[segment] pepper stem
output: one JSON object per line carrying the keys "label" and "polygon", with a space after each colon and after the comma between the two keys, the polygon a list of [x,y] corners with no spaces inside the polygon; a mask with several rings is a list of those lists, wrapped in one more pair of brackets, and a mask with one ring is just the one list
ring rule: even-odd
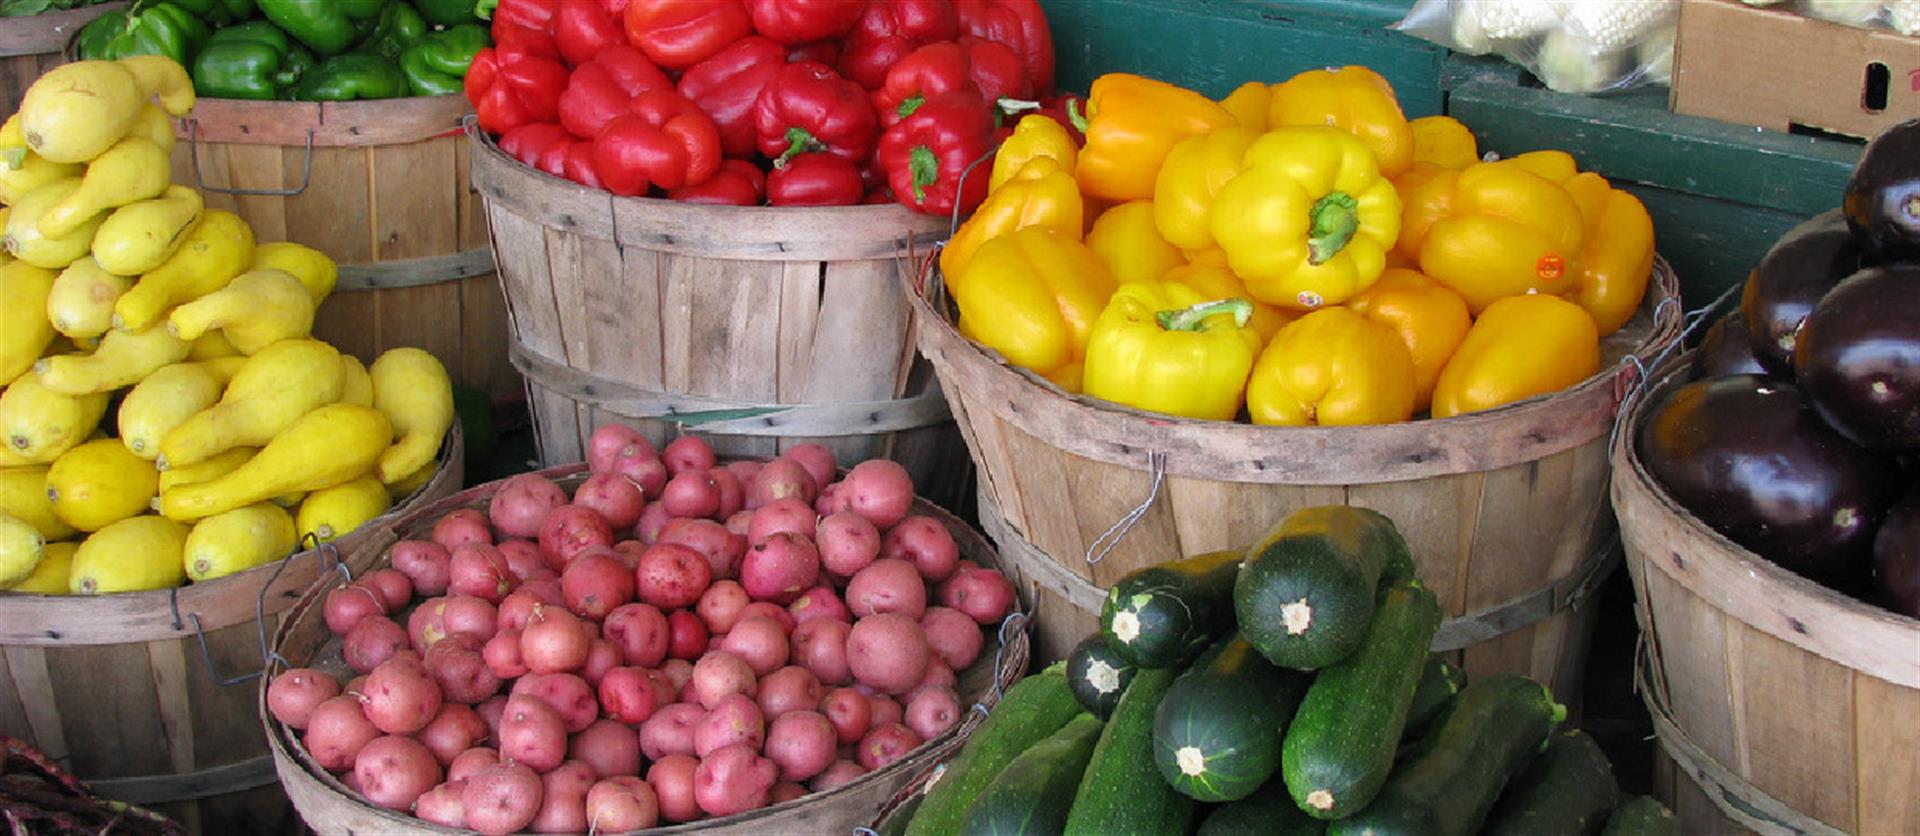
{"label": "pepper stem", "polygon": [[1345,192],[1333,191],[1320,198],[1310,210],[1311,224],[1308,243],[1310,265],[1320,265],[1337,255],[1348,243],[1358,230],[1357,201]]}
{"label": "pepper stem", "polygon": [[997,109],[1008,114],[1017,113],[1032,110],[1038,110],[1042,108],[1041,102],[1033,100],[1025,100],[1004,96],[997,99],[996,104]]}
{"label": "pepper stem", "polygon": [[1229,314],[1233,317],[1236,327],[1245,327],[1254,311],[1253,305],[1245,299],[1231,298],[1201,303],[1182,309],[1156,312],[1156,320],[1164,331],[1200,331],[1204,321],[1216,315]]}
{"label": "pepper stem", "polygon": [[909,169],[912,175],[913,190],[916,201],[923,204],[926,198],[925,187],[935,184],[939,176],[939,163],[931,150],[925,145],[912,147],[909,153]]}
{"label": "pepper stem", "polygon": [[1088,126],[1088,119],[1080,110],[1078,98],[1068,98],[1066,106],[1066,110],[1070,123],[1082,134],[1086,133]]}
{"label": "pepper stem", "polygon": [[803,153],[819,150],[823,150],[824,146],[806,129],[798,127],[789,127],[785,133],[785,137],[789,144],[786,150],[774,160],[774,167],[783,167],[790,159]]}
{"label": "pepper stem", "polygon": [[903,100],[896,109],[897,115],[902,119],[912,116],[926,100],[924,95],[917,94]]}

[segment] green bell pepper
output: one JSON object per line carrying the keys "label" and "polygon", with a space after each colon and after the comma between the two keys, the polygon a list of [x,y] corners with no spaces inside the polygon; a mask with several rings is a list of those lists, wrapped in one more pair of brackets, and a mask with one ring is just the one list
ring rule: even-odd
{"label": "green bell pepper", "polygon": [[320,55],[333,55],[344,52],[371,32],[390,0],[257,0],[259,11],[269,20]]}
{"label": "green bell pepper", "polygon": [[256,21],[218,30],[194,62],[191,73],[196,93],[202,97],[267,100],[290,98],[303,75],[315,64],[313,54],[268,21]]}
{"label": "green bell pepper", "polygon": [[397,0],[383,10],[377,24],[370,35],[356,47],[353,51],[375,53],[391,59],[396,58],[407,48],[417,43],[427,34],[428,26],[421,14],[409,3],[404,0]]}
{"label": "green bell pepper", "polygon": [[475,23],[479,19],[475,12],[476,0],[414,0],[414,5],[430,25],[450,27],[463,23]]}
{"label": "green bell pepper", "polygon": [[76,37],[76,53],[83,60],[113,60],[138,55],[156,55],[168,57],[184,66],[190,65],[199,50],[209,39],[211,31],[205,22],[170,0],[149,5],[137,3],[127,8],[103,15],[84,26]]}
{"label": "green bell pepper", "polygon": [[454,26],[444,31],[433,33],[400,54],[399,65],[414,96],[448,95],[462,92],[465,74],[475,55],[492,44],[488,30],[478,24],[468,23]]}
{"label": "green bell pepper", "polygon": [[408,95],[407,80],[393,60],[371,53],[352,53],[327,59],[306,73],[293,98],[304,101],[340,101],[358,99],[379,99],[404,97]]}
{"label": "green bell pepper", "polygon": [[169,0],[207,23],[212,27],[220,27],[248,20],[254,15],[256,9],[254,0]]}

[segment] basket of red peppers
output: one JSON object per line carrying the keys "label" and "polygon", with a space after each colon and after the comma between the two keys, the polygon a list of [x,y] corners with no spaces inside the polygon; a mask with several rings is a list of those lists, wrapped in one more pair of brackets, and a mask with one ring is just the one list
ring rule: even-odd
{"label": "basket of red peppers", "polygon": [[986,195],[988,159],[1018,112],[1038,110],[1067,122],[1070,101],[1054,96],[1054,54],[1048,22],[1035,0],[501,0],[492,12],[494,46],[477,54],[464,86],[481,130],[495,137],[501,151],[540,171],[623,196],[647,196],[719,205],[829,206],[896,202],[923,213],[967,212]]}

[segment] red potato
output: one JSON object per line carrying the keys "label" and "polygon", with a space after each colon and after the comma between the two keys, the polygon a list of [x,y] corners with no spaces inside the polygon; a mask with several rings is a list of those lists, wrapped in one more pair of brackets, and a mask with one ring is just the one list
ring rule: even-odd
{"label": "red potato", "polygon": [[797,666],[787,666],[772,672],[761,679],[757,691],[756,700],[766,718],[772,719],[791,711],[812,710],[819,706],[824,694],[824,689],[816,676],[805,668]]}
{"label": "red potato", "polygon": [[846,589],[847,606],[854,616],[863,617],[885,613],[898,614],[917,621],[925,614],[927,594],[924,579],[911,563],[897,559],[882,559],[875,561],[852,577]]}
{"label": "red potato", "polygon": [[749,546],[757,546],[776,534],[783,533],[811,538],[816,533],[818,517],[811,506],[796,499],[785,499],[770,503],[754,511],[748,525],[747,536]]}
{"label": "red potato", "polygon": [[915,515],[905,518],[887,532],[882,545],[881,553],[884,558],[902,559],[912,564],[927,581],[937,583],[950,577],[958,567],[959,555],[958,545],[945,525],[932,517]]}
{"label": "red potato", "polygon": [[442,599],[439,622],[444,631],[444,637],[466,635],[483,641],[490,638],[498,629],[498,612],[494,604],[479,598],[464,596],[450,596]]}
{"label": "red potato", "polygon": [[505,535],[529,539],[538,537],[543,522],[549,512],[566,504],[567,496],[557,484],[537,474],[528,473],[509,477],[489,502],[488,515],[494,528]]}
{"label": "red potato", "polygon": [[742,486],[748,483],[759,469],[764,466],[764,461],[752,459],[742,459],[725,463],[721,467],[733,473]]}
{"label": "red potato", "polygon": [[739,536],[744,540],[750,532],[751,522],[756,512],[743,510],[727,517],[723,526],[731,533]]}
{"label": "red potato", "polygon": [[633,667],[618,667],[608,671],[598,684],[597,694],[601,708],[606,716],[622,723],[637,724],[645,722],[652,714],[657,704],[658,695],[652,679],[644,669]]}
{"label": "red potato", "polygon": [[565,567],[582,552],[593,546],[611,546],[614,539],[610,524],[592,509],[577,505],[567,504],[555,508],[546,515],[539,530],[538,545],[548,565],[560,569]]}
{"label": "red potato", "polygon": [[437,520],[430,534],[431,541],[450,551],[462,544],[471,543],[490,545],[495,541],[486,514],[477,509],[464,508],[451,511]]}
{"label": "red potato", "polygon": [[622,424],[606,424],[596,428],[589,438],[587,456],[590,472],[594,474],[608,473],[612,471],[615,461],[631,447],[651,453],[655,450],[651,443],[637,430]]}
{"label": "red potato", "polygon": [[316,763],[327,770],[338,773],[351,769],[358,753],[366,744],[381,736],[380,730],[367,718],[359,698],[349,693],[327,699],[317,706],[310,715],[302,742]]}
{"label": "red potato", "polygon": [[636,572],[638,599],[665,611],[695,605],[712,581],[711,568],[706,559],[692,549],[682,545],[657,542],[649,547],[641,556]]}
{"label": "red potato", "polygon": [[817,515],[824,517],[848,510],[840,494],[841,482],[834,482],[821,489],[813,507]]}
{"label": "red potato", "polygon": [[668,822],[684,822],[699,819],[703,814],[695,797],[695,776],[700,762],[690,754],[677,753],[658,758],[648,769],[645,782],[655,791],[658,807],[659,817]]}
{"label": "red potato", "polygon": [[521,637],[519,629],[507,629],[499,632],[484,645],[482,652],[482,657],[489,671],[503,681],[515,679],[528,673],[528,669],[521,657],[520,644]]}
{"label": "red potato", "polygon": [[837,463],[834,455],[828,448],[816,443],[802,443],[789,449],[780,456],[798,464],[807,471],[816,486],[827,486],[835,480],[837,473]]}
{"label": "red potato", "polygon": [[756,676],[767,676],[787,663],[790,651],[788,636],[779,623],[770,618],[745,618],[715,644],[718,648],[745,660]]}
{"label": "red potato", "polygon": [[932,740],[957,725],[963,714],[958,698],[952,688],[943,686],[933,686],[918,690],[905,707],[904,723],[922,739]]}
{"label": "red potato", "polygon": [[738,621],[741,610],[752,601],[740,584],[733,580],[715,580],[698,600],[696,612],[706,625],[710,635],[724,634]]}
{"label": "red potato", "polygon": [[637,570],[639,556],[645,552],[647,544],[637,540],[629,539],[616,542],[612,548],[613,553],[630,571]]}
{"label": "red potato", "polygon": [[835,729],[837,745],[850,746],[856,744],[872,728],[873,704],[867,696],[851,688],[837,688],[827,693],[821,700],[819,711]]}
{"label": "red potato", "polygon": [[396,658],[384,662],[369,673],[367,681],[362,687],[363,707],[368,719],[385,734],[411,734],[424,728],[438,712],[443,701],[441,688],[428,673],[423,665],[410,659]]}
{"label": "red potato", "polygon": [[356,673],[368,673],[408,646],[409,639],[406,630],[391,620],[383,616],[362,620],[342,641],[342,653],[345,660]]}
{"label": "red potato", "polygon": [[902,723],[895,722],[873,728],[856,748],[856,761],[870,772],[882,769],[905,756],[924,742],[920,735]]}
{"label": "red potato", "polygon": [[625,665],[624,652],[618,645],[607,639],[595,639],[590,642],[588,659],[580,675],[588,684],[597,687],[605,674],[614,668]]}
{"label": "red potato", "polygon": [[783,499],[794,499],[810,508],[819,492],[819,485],[803,466],[787,458],[775,458],[761,467],[745,485],[745,508],[758,509]]}
{"label": "red potato", "polygon": [[463,781],[480,771],[500,762],[498,750],[484,746],[475,746],[457,754],[447,766],[447,778],[448,782]]}
{"label": "red potato", "polygon": [[797,627],[791,637],[792,661],[812,672],[824,685],[840,685],[852,681],[852,674],[847,655],[847,640],[853,626],[846,622],[829,619],[815,619]]}
{"label": "red potato", "polygon": [[401,609],[411,602],[414,592],[412,582],[406,575],[395,569],[383,568],[369,572],[361,577],[358,583],[375,591],[384,604],[386,612],[393,612]]}
{"label": "red potato", "polygon": [[573,737],[569,744],[569,759],[587,763],[599,777],[638,776],[640,767],[641,753],[638,736],[634,729],[614,719],[601,719]]}
{"label": "red potato", "polygon": [[884,693],[895,694],[904,693],[919,684],[925,673],[930,653],[924,632],[917,621],[902,614],[882,613],[863,618],[852,626],[847,638],[846,656],[850,671],[856,680]]}
{"label": "red potato", "polygon": [[507,568],[516,581],[516,589],[528,581],[555,578],[557,570],[534,541],[512,538],[500,541],[495,547],[505,561]]}
{"label": "red potato", "polygon": [[623,449],[621,455],[615,459],[611,472],[627,479],[640,488],[644,498],[651,503],[660,497],[670,476],[668,467],[660,456],[649,447],[644,448],[630,447]]}
{"label": "red potato", "polygon": [[501,758],[543,772],[553,769],[563,763],[567,748],[567,733],[561,717],[541,699],[531,696],[516,696],[509,699],[502,717],[499,730]]}
{"label": "red potato", "polygon": [[662,453],[662,458],[672,475],[676,475],[688,471],[702,471],[709,470],[716,466],[717,458],[711,446],[705,440],[692,436],[682,436],[668,443]]}
{"label": "red potato", "polygon": [[744,509],[744,483],[731,471],[725,468],[715,468],[708,471],[709,476],[715,485],[719,499],[714,518],[723,520]]}
{"label": "red potato", "polygon": [[895,700],[888,696],[880,694],[868,694],[867,698],[870,706],[871,718],[870,724],[871,728],[878,728],[887,725],[904,722],[904,708]]}
{"label": "red potato", "polygon": [[622,833],[652,828],[659,823],[659,802],[651,785],[638,777],[622,775],[601,780],[591,787],[586,798],[586,813],[589,832],[606,833]]}
{"label": "red potato", "polygon": [[882,546],[882,539],[878,530],[865,518],[849,511],[842,511],[820,518],[815,535],[822,566],[830,574],[842,579],[850,578],[873,562],[879,556]]}
{"label": "red potato", "polygon": [[543,792],[543,783],[539,775],[526,764],[503,762],[482,770],[467,779],[461,800],[466,813],[465,826],[488,836],[504,836],[521,830],[531,824],[541,807]]}
{"label": "red potato", "polygon": [[483,744],[489,734],[489,729],[484,719],[470,706],[456,703],[444,703],[432,721],[416,736],[433,754],[440,764],[450,766],[458,756]]}
{"label": "red potato", "polygon": [[635,596],[636,574],[616,557],[588,554],[573,559],[561,577],[562,590],[568,607],[579,616],[597,621],[605,619],[614,609],[632,602]]}
{"label": "red potato", "polygon": [[769,806],[777,805],[804,797],[810,793],[809,789],[801,784],[783,781],[776,784],[770,793]]}
{"label": "red potato", "polygon": [[430,647],[423,657],[423,664],[427,672],[439,686],[445,700],[466,705],[477,704],[496,694],[502,685],[502,679],[491,670],[483,654],[485,642],[466,634],[457,634]]}
{"label": "red potato", "polygon": [[645,507],[634,529],[634,536],[640,543],[651,544],[657,541],[662,530],[674,518],[662,503],[652,502]]}
{"label": "red potato", "polygon": [[694,728],[695,755],[703,758],[724,746],[743,745],[755,752],[759,752],[765,740],[766,723],[764,717],[753,699],[741,694],[732,694],[722,699],[716,707],[707,713]]}
{"label": "red potato", "polygon": [[732,745],[717,750],[701,759],[694,776],[694,795],[699,808],[711,815],[725,816],[766,806],[778,773],[778,766],[761,757],[752,749],[743,745]]}
{"label": "red potato", "polygon": [[387,735],[369,742],[355,757],[354,774],[360,792],[373,804],[389,809],[411,811],[417,799],[443,780],[441,764],[424,744],[409,737]]}
{"label": "red potato", "polygon": [[659,608],[647,603],[631,603],[616,608],[606,616],[603,632],[606,638],[621,648],[625,665],[647,668],[658,667],[667,655],[670,645],[670,624]]}
{"label": "red potato", "polygon": [[798,624],[797,620],[785,606],[768,601],[754,601],[742,609],[736,624],[755,618],[764,618],[779,624],[784,632],[790,634]]}
{"label": "red potato", "polygon": [[694,662],[677,659],[670,659],[664,662],[654,673],[659,677],[660,687],[676,691],[691,681],[694,668]]}
{"label": "red potato", "polygon": [[830,586],[816,586],[810,589],[788,606],[788,612],[792,614],[796,625],[813,619],[824,618],[852,623],[852,616],[846,604]]}
{"label": "red potato", "polygon": [[446,547],[430,540],[404,540],[394,544],[389,551],[389,559],[394,568],[406,575],[412,583],[414,591],[421,596],[439,596],[446,592],[449,580],[450,566],[450,553]]}
{"label": "red potato", "polygon": [[862,462],[851,469],[838,490],[839,501],[844,503],[846,508],[868,519],[878,529],[888,529],[900,522],[910,513],[914,498],[914,488],[909,473],[899,464],[889,460],[878,459]]}
{"label": "red potato", "polygon": [[836,761],[809,783],[810,789],[815,792],[823,792],[850,783],[866,774],[867,770],[854,761],[841,759]]}
{"label": "red potato", "polygon": [[497,751],[499,744],[499,729],[508,699],[508,695],[497,695],[474,707],[476,712],[488,726],[489,730],[487,745]]}
{"label": "red potato", "polygon": [[669,640],[669,655],[673,658],[691,661],[699,658],[709,649],[710,637],[705,622],[693,612],[686,610],[678,610],[668,616]]}
{"label": "red potato", "polygon": [[531,672],[538,674],[577,671],[583,668],[590,650],[590,639],[582,629],[578,619],[565,609],[536,604],[527,626],[521,633],[521,658]]}
{"label": "red potato", "polygon": [[568,734],[583,731],[599,717],[600,707],[595,689],[580,677],[567,673],[531,674],[515,682],[510,693],[510,698],[530,696],[542,701],[560,717]]}
{"label": "red potato", "polygon": [[757,692],[756,673],[748,663],[739,656],[724,650],[713,650],[695,663],[689,684],[697,697],[696,701],[703,709],[712,710],[727,696],[740,693],[752,698]]}
{"label": "red potato", "polygon": [[702,555],[709,564],[711,579],[730,578],[737,574],[739,558],[743,555],[746,547],[745,538],[739,538],[736,550],[735,536],[714,520],[681,518],[670,520],[661,531],[657,542],[675,544],[685,546]]}
{"label": "red potato", "polygon": [[356,626],[365,619],[385,616],[390,611],[379,591],[360,583],[356,582],[328,591],[323,603],[323,615],[329,630],[335,635],[344,637]]}
{"label": "red potato", "polygon": [[958,571],[940,587],[940,601],[942,605],[962,612],[979,624],[986,625],[998,624],[1015,604],[1015,594],[1011,584],[999,571],[982,568],[971,568]]}
{"label": "red potato", "polygon": [[691,703],[675,703],[657,708],[649,718],[640,725],[639,734],[642,751],[648,760],[659,761],[673,755],[692,755],[695,751],[695,730],[707,713],[701,706]]}
{"label": "red potato", "polygon": [[901,698],[902,703],[910,703],[919,692],[931,688],[944,688],[953,689],[957,688],[957,677],[953,670],[936,658],[931,658],[928,663],[926,672],[919,683]]}
{"label": "red potato", "polygon": [[413,811],[416,816],[425,821],[445,827],[464,829],[466,817],[462,796],[466,781],[449,780],[423,793],[416,801]]}
{"label": "red potato", "polygon": [[810,538],[783,533],[772,534],[764,541],[749,548],[742,562],[740,575],[742,585],[753,599],[778,603],[783,606],[790,603],[819,581],[820,561],[818,553]]}
{"label": "red potato", "polygon": [[985,638],[979,626],[970,616],[957,610],[939,606],[929,608],[920,620],[931,652],[953,671],[965,670],[978,659]]}
{"label": "red potato", "polygon": [[774,719],[768,731],[765,745],[766,757],[780,768],[779,780],[795,782],[808,780],[826,770],[835,759],[837,750],[837,733],[835,727],[825,716],[810,710],[800,710],[782,714]]}
{"label": "red potato", "polygon": [[[598,779],[596,772],[590,764],[576,759],[569,759],[555,769],[543,774],[544,790],[549,793],[556,791],[580,796],[583,803],[585,794]],[[583,826],[577,830],[585,830]]]}
{"label": "red potato", "polygon": [[266,700],[269,711],[277,720],[294,729],[305,729],[313,710],[321,703],[338,695],[341,690],[339,681],[324,672],[311,668],[294,668],[277,675],[269,685]]}
{"label": "red potato", "polygon": [[449,594],[475,597],[497,605],[518,585],[519,579],[504,554],[496,546],[468,543],[456,547],[451,551]]}
{"label": "red potato", "polygon": [[674,517],[686,517],[705,518],[714,516],[720,509],[721,496],[719,487],[708,470],[690,470],[677,473],[669,480],[663,490],[659,503]]}
{"label": "red potato", "polygon": [[515,590],[502,600],[496,611],[496,630],[522,632],[530,619],[536,604],[551,607],[566,607],[564,594],[550,598],[540,591],[524,586]]}

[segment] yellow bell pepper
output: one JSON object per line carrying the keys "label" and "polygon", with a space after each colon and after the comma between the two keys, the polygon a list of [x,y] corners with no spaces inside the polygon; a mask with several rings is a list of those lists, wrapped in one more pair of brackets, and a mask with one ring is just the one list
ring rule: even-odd
{"label": "yellow bell pepper", "polygon": [[1303,72],[1271,89],[1269,127],[1304,126],[1334,126],[1360,138],[1376,159],[1378,170],[1389,179],[1403,171],[1414,158],[1414,135],[1389,83],[1367,67],[1349,66],[1333,70],[1319,69]]}
{"label": "yellow bell pepper", "polygon": [[1067,237],[1078,238],[1083,227],[1082,200],[1075,180],[1056,158],[1041,156],[1028,161],[1011,180],[989,195],[941,250],[940,269],[949,276],[960,271],[982,244],[993,238],[1021,228],[1040,226],[1054,229]]}
{"label": "yellow bell pepper", "polygon": [[1573,157],[1566,152],[1555,150],[1538,150],[1524,153],[1492,162],[1488,164],[1525,169],[1555,183],[1561,183],[1578,173],[1577,164]]}
{"label": "yellow bell pepper", "polygon": [[1125,73],[1109,73],[1094,80],[1087,103],[1086,143],[1077,156],[1076,175],[1085,194],[1116,201],[1152,198],[1156,175],[1170,148],[1181,139],[1238,123],[1222,106],[1195,92],[1163,82]]}
{"label": "yellow bell pepper", "polygon": [[1494,302],[1480,316],[1441,373],[1434,392],[1431,413],[1437,419],[1493,408],[1564,389],[1593,376],[1600,368],[1599,337],[1593,321],[1583,308],[1557,296],[1539,294],[1508,297]]}
{"label": "yellow bell pepper", "polygon": [[1305,315],[1286,327],[1269,343],[1256,362],[1248,383],[1247,408],[1254,424],[1287,426],[1380,424],[1408,420],[1414,412],[1414,367],[1405,344],[1393,329],[1344,308],[1328,308]]}
{"label": "yellow bell pepper", "polygon": [[1153,197],[1154,218],[1162,236],[1176,246],[1189,250],[1202,250],[1214,245],[1211,229],[1211,211],[1215,197],[1221,187],[1243,171],[1246,151],[1260,134],[1240,126],[1228,126],[1206,134],[1182,139],[1169,151],[1156,179]]}
{"label": "yellow bell pepper", "polygon": [[1652,221],[1643,204],[1631,194],[1611,186],[1602,176],[1588,172],[1570,178],[1562,184],[1581,207],[1585,223],[1585,246],[1580,259],[1573,298],[1594,317],[1600,336],[1612,334],[1632,318],[1643,301],[1650,279],[1655,252]]}
{"label": "yellow bell pepper", "polygon": [[1398,246],[1405,253],[1417,256],[1421,272],[1460,293],[1476,315],[1497,299],[1536,292],[1560,294],[1572,287],[1584,237],[1584,221],[1578,205],[1562,186],[1510,161],[1475,164],[1460,172],[1441,171],[1403,194],[1406,207]]}
{"label": "yellow bell pepper", "polygon": [[1271,86],[1254,80],[1241,85],[1220,101],[1220,105],[1236,119],[1240,126],[1257,133],[1265,132],[1269,127],[1269,111],[1271,103]]}
{"label": "yellow bell pepper", "polygon": [[1295,313],[1252,299],[1243,282],[1225,265],[1224,256],[1216,260],[1206,259],[1210,254],[1217,254],[1219,250],[1205,250],[1198,253],[1203,259],[1173,268],[1160,277],[1161,282],[1183,285],[1196,291],[1201,297],[1210,299],[1240,298],[1249,300],[1253,308],[1248,326],[1259,334],[1263,345],[1295,318]]}
{"label": "yellow bell pepper", "polygon": [[1367,288],[1384,268],[1384,251],[1393,246],[1401,221],[1401,205],[1391,182],[1379,176],[1373,157],[1361,141],[1340,129],[1321,126],[1274,129],[1255,140],[1244,155],[1246,170],[1225,184],[1214,197],[1210,228],[1234,272],[1241,277],[1256,300],[1303,311],[1338,304]]}
{"label": "yellow bell pepper", "polygon": [[1413,144],[1413,161],[1430,163],[1446,169],[1459,170],[1480,161],[1475,137],[1463,123],[1449,116],[1427,116],[1409,121]]}
{"label": "yellow bell pepper", "polygon": [[1247,379],[1260,348],[1260,336],[1247,325],[1254,307],[1245,299],[1210,300],[1185,285],[1166,283],[1122,284],[1096,321],[1086,351],[1084,389],[1086,394],[1142,410],[1190,418],[1233,420],[1244,402]]}
{"label": "yellow bell pepper", "polygon": [[1154,223],[1154,207],[1151,201],[1141,200],[1120,204],[1102,213],[1085,237],[1085,242],[1101,259],[1117,282],[1123,284],[1156,280],[1167,271],[1186,263],[1182,252],[1163,238]]}
{"label": "yellow bell pepper", "polygon": [[1371,288],[1350,300],[1347,305],[1351,310],[1395,330],[1406,344],[1414,367],[1415,381],[1414,411],[1419,412],[1428,409],[1439,374],[1472,326],[1472,320],[1465,302],[1457,293],[1413,270],[1388,268]]}
{"label": "yellow bell pepper", "polygon": [[947,288],[958,307],[963,333],[1006,357],[1011,362],[1049,378],[1069,391],[1079,391],[1079,370],[1092,327],[1117,285],[1097,256],[1081,242],[1048,227],[1028,227],[991,239],[981,245],[961,271],[946,276]]}
{"label": "yellow bell pepper", "polygon": [[1040,157],[1049,157],[1056,160],[1062,170],[1070,174],[1074,171],[1079,148],[1064,126],[1050,116],[1031,114],[1020,118],[1012,133],[1000,146],[995,155],[989,182],[989,194],[997,190],[1008,181],[1014,179],[1030,160]]}

